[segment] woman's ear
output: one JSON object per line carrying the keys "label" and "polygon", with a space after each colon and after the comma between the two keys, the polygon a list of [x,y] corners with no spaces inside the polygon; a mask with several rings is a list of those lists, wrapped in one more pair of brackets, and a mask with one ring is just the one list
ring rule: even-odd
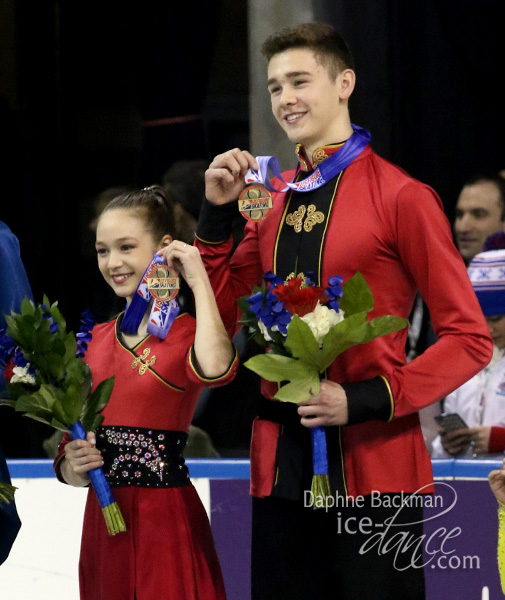
{"label": "woman's ear", "polygon": [[166,234],[162,239],[160,245],[160,249],[168,246],[173,240],[173,238],[168,234]]}

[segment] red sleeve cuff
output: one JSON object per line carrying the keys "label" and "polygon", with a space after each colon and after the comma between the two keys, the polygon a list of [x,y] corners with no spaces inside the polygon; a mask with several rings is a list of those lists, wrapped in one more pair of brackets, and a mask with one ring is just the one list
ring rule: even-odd
{"label": "red sleeve cuff", "polygon": [[65,433],[61,441],[58,446],[58,452],[53,462],[53,469],[58,480],[63,483],[67,483],[63,478],[61,471],[61,464],[65,457],[65,445],[71,441],[71,436],[67,433]]}
{"label": "red sleeve cuff", "polygon": [[505,451],[505,427],[491,426],[491,432],[489,442],[489,453],[497,453]]}
{"label": "red sleeve cuff", "polygon": [[238,352],[235,346],[233,346],[234,352],[234,357],[229,367],[224,373],[217,377],[209,378],[200,373],[196,359],[193,345],[188,353],[187,364],[187,371],[188,375],[193,382],[210,388],[223,386],[231,382],[235,378],[239,364],[239,357]]}

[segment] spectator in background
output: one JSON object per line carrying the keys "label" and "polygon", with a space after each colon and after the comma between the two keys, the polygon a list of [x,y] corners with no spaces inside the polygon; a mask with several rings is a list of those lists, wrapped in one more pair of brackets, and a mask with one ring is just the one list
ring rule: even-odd
{"label": "spectator in background", "polygon": [[[5,315],[19,311],[22,300],[26,297],[32,299],[32,292],[20,254],[19,240],[4,222],[0,221],[0,328],[4,329],[6,325]],[[33,433],[28,423],[10,409],[2,407],[0,417],[0,482],[11,484],[9,471],[2,448],[5,447],[8,455],[12,455],[14,446],[11,442],[23,436],[22,444],[29,443],[29,439],[26,433]],[[15,500],[8,504],[0,502],[0,565],[6,560],[19,531],[21,524],[16,508]],[[7,397],[7,383],[3,375],[5,364],[4,358],[0,355],[0,389],[2,396]],[[25,426],[21,432],[17,428],[18,424]],[[16,437],[11,438],[15,431]]]}
{"label": "spectator in background", "polygon": [[[26,297],[33,301],[33,295],[26,271],[21,258],[18,238],[4,222],[0,221],[0,328],[4,329],[6,325],[5,315],[9,315],[11,311],[19,312],[22,300]],[[46,457],[43,447],[43,441],[52,434],[53,429],[30,419],[23,418],[11,408],[4,407],[0,409],[0,442],[7,458],[39,458]],[[6,360],[0,354],[0,393],[4,398],[8,394],[6,382],[3,375]]]}
{"label": "spectator in background", "polygon": [[457,200],[454,228],[457,246],[466,264],[470,262],[475,255],[483,250],[483,245],[487,237],[496,232],[504,230],[505,212],[505,180],[499,175],[478,175],[469,180],[464,185]]}
{"label": "spectator in background", "polygon": [[[464,184],[457,201],[454,231],[457,247],[467,266],[474,256],[482,251],[504,247],[500,238],[493,238],[492,234],[504,235],[505,213],[505,179],[499,174],[481,174],[471,178]],[[409,318],[409,334],[407,342],[407,357],[410,361],[423,351],[436,340],[426,305],[418,293],[414,308]],[[433,417],[440,413],[440,402],[420,410],[420,419],[426,445],[429,452],[439,452],[431,446],[438,435],[438,428]],[[488,248],[483,246],[488,239]]]}
{"label": "spectator in background", "polygon": [[[444,413],[458,413],[469,427],[450,431],[440,430],[432,445],[432,458],[464,457],[468,458],[505,452],[505,257],[505,249],[482,252],[476,255],[470,263],[468,271],[478,299],[489,327],[494,347],[493,357],[490,363],[480,372],[444,399]],[[496,233],[494,237],[502,235]]]}
{"label": "spectator in background", "polygon": [[[31,288],[28,279],[20,254],[20,248],[18,239],[10,229],[4,222],[0,221],[0,284],[1,288],[0,303],[0,328],[6,328],[5,315],[13,311],[18,311],[20,307],[22,300],[26,297],[33,299]],[[2,375],[2,384],[5,383]]]}

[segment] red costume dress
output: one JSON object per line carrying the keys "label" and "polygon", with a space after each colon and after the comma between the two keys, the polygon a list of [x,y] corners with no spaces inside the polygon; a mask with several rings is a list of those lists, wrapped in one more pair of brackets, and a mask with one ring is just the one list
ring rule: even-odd
{"label": "red costume dress", "polygon": [[[103,411],[104,419],[102,426],[97,429],[97,445],[104,457],[104,469],[126,523],[127,532],[109,537],[102,513],[93,490],[89,490],[84,518],[79,569],[81,600],[213,600],[224,600],[225,593],[219,564],[207,515],[195,489],[190,482],[182,453],[198,396],[203,386],[223,385],[233,379],[237,366],[237,356],[224,376],[214,379],[206,379],[198,374],[192,355],[196,323],[190,315],[182,314],[174,322],[167,338],[162,340],[150,335],[131,350],[123,344],[119,332],[119,320],[95,326],[85,360],[90,365],[95,385],[114,374],[115,382],[111,398]],[[61,479],[59,465],[64,456],[64,445],[69,439],[67,435],[60,446],[59,455],[55,460],[55,471]]]}
{"label": "red costume dress", "polygon": [[[229,255],[232,244],[226,224],[228,215],[236,206],[213,207],[207,202],[202,208],[196,244],[202,254],[225,324],[231,331],[236,321],[236,298],[250,294],[254,284],[259,284],[267,269],[285,278],[292,272],[314,271],[316,282],[326,288],[330,276],[339,275],[346,281],[360,271],[370,287],[376,304],[370,318],[387,314],[408,318],[418,288],[428,306],[438,341],[408,365],[405,356],[406,329],[347,350],[332,363],[327,378],[343,385],[348,398],[349,425],[327,428],[332,489],[351,496],[366,495],[372,492],[433,492],[431,464],[419,423],[418,410],[443,398],[483,368],[491,358],[492,346],[487,327],[462,260],[453,243],[450,227],[436,192],[373,152],[369,145],[344,171],[316,191],[273,193],[273,211],[265,221],[247,224],[244,238],[230,259]],[[310,467],[310,443],[295,457],[297,441],[290,443],[285,461],[280,443],[282,426],[300,419],[288,404],[267,400],[266,416],[254,422],[251,452],[251,494],[258,497],[272,496],[301,500],[308,476],[292,465],[303,460]],[[262,394],[271,400],[277,384],[262,381]],[[284,180],[291,181],[295,171],[284,173]],[[323,157],[335,151],[335,147],[324,149]]]}

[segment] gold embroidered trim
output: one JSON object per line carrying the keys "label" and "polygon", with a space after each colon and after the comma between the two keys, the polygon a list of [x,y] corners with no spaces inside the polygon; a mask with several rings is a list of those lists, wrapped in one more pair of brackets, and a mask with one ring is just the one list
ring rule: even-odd
{"label": "gold embroidered trim", "polygon": [[385,376],[381,375],[380,377],[382,378],[385,383],[388,390],[390,399],[391,407],[390,418],[389,416],[388,422],[392,420],[394,416],[394,409],[395,405],[394,404],[394,400],[391,388],[389,382]]}
{"label": "gold embroidered trim", "polygon": [[316,211],[315,205],[311,204],[307,210],[307,216],[304,223],[304,230],[309,233],[315,225],[323,222],[325,217],[321,211]]}
{"label": "gold embroidered trim", "polygon": [[303,219],[306,212],[306,208],[303,204],[299,209],[287,215],[286,220],[286,224],[294,227],[294,231],[297,233],[301,232],[303,223]]}
{"label": "gold embroidered trim", "polygon": [[237,348],[233,345],[234,351],[234,356],[227,370],[223,374],[216,377],[206,377],[199,372],[194,363],[194,346],[192,346],[189,353],[189,363],[191,368],[198,378],[205,382],[218,382],[223,379],[227,377],[238,359],[238,352]]}
{"label": "gold embroidered trim", "polygon": [[314,168],[316,167],[324,161],[328,156],[323,148],[318,148],[313,152],[312,159],[312,165]]}
{"label": "gold embroidered trim", "polygon": [[139,374],[143,375],[147,372],[148,368],[155,364],[156,358],[155,354],[149,360],[148,357],[151,351],[150,348],[146,348],[140,357],[136,357],[133,361],[131,365],[132,369],[139,367]]}
{"label": "gold embroidered trim", "polygon": [[[302,227],[307,232],[311,232],[315,225],[321,223],[325,220],[325,216],[321,211],[317,211],[315,204],[310,204],[307,209],[303,204],[299,209],[291,213],[286,216],[286,224],[294,227],[294,231],[297,233],[301,233]],[[305,221],[304,220],[305,215],[307,215]]]}
{"label": "gold embroidered trim", "polygon": [[[296,275],[295,272],[291,272],[287,277],[285,280],[285,283],[289,282],[292,279],[296,277],[297,278],[301,279],[304,286],[306,283],[307,279],[306,275],[302,272],[301,272]],[[279,388],[280,390],[280,385]]]}

